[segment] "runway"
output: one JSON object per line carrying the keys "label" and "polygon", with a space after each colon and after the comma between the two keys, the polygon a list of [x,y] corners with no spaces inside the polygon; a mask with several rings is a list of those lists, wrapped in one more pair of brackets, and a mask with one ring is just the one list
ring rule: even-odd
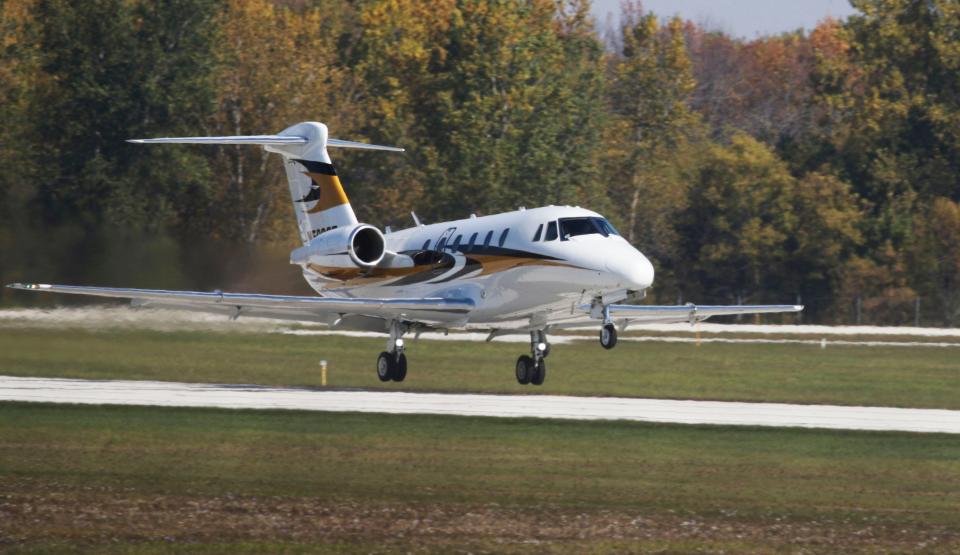
{"label": "runway", "polygon": [[314,411],[449,415],[522,418],[526,417],[581,420],[621,420],[664,423],[815,428],[846,430],[894,431],[960,434],[960,411],[950,410],[731,402],[539,395],[452,394],[280,387],[234,384],[207,384],[142,381],[57,379],[0,376],[0,401],[181,407],[206,407],[236,409],[278,409]]}

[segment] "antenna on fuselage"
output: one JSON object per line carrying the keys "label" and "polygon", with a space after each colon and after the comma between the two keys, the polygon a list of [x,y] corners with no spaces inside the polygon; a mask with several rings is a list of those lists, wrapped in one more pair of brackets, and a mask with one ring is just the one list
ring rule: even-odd
{"label": "antenna on fuselage", "polygon": [[423,225],[413,210],[410,213],[414,222],[417,227],[422,227]]}

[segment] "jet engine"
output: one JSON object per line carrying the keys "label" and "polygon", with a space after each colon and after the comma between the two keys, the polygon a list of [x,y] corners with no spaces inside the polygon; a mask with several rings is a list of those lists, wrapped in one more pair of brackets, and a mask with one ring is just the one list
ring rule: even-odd
{"label": "jet engine", "polygon": [[384,235],[376,228],[367,224],[356,224],[352,226],[330,230],[322,233],[313,239],[310,243],[291,252],[291,263],[303,266],[310,264],[326,267],[339,268],[360,268],[369,269],[378,266],[384,258],[386,252]]}

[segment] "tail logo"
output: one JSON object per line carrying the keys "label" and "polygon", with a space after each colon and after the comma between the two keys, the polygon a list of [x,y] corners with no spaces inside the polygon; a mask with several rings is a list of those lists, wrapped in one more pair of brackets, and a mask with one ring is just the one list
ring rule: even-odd
{"label": "tail logo", "polygon": [[294,160],[308,170],[303,173],[311,179],[311,185],[309,191],[301,198],[294,202],[301,203],[316,202],[313,206],[305,210],[309,214],[315,214],[333,207],[349,203],[335,170],[332,164],[314,161],[302,160]]}

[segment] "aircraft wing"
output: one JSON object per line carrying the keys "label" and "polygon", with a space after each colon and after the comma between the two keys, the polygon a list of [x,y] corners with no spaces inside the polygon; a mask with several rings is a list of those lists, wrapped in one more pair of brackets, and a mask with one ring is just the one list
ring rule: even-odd
{"label": "aircraft wing", "polygon": [[[611,318],[617,320],[627,320],[638,323],[664,323],[687,322],[693,323],[705,320],[713,316],[741,315],[779,313],[793,313],[802,311],[804,306],[798,305],[696,305],[692,304],[663,306],[651,305],[618,305],[614,304],[607,306]],[[595,318],[602,318],[602,308],[584,304],[583,308]]]}
{"label": "aircraft wing", "polygon": [[243,315],[328,323],[343,317],[358,316],[387,319],[400,319],[428,323],[449,323],[463,320],[476,304],[470,298],[356,298],[230,293],[217,291],[212,292],[179,291],[83,286],[15,283],[7,286],[16,289],[35,291],[129,299],[137,306],[154,306],[178,308],[228,314],[233,317]]}

